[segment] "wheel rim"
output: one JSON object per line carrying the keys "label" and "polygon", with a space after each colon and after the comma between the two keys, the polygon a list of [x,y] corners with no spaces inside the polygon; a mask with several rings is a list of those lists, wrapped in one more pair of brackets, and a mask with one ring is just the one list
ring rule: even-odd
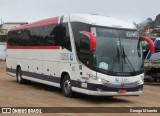
{"label": "wheel rim", "polygon": [[66,80],[64,83],[64,89],[65,93],[70,93],[71,89],[71,84],[70,80]]}

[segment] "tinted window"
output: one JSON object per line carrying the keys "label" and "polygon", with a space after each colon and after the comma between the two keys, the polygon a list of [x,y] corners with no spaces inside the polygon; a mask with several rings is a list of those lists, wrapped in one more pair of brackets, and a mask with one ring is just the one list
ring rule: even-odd
{"label": "tinted window", "polygon": [[71,51],[70,37],[69,34],[68,24],[66,23],[67,24],[53,25],[46,26],[31,28],[23,30],[13,31],[12,31],[8,33],[8,44],[14,46],[61,46]]}
{"label": "tinted window", "polygon": [[22,32],[20,31],[11,31],[13,32],[9,32],[8,35],[8,44],[14,46],[20,46],[20,45],[24,46],[25,44],[25,40],[22,38],[21,37]]}
{"label": "tinted window", "polygon": [[54,40],[55,45],[59,46],[63,46],[62,47],[67,49],[67,50],[71,51],[71,47],[70,38],[68,24],[60,24],[58,25],[52,30],[51,35],[54,39],[55,41]]}
{"label": "tinted window", "polygon": [[[89,25],[84,23],[78,22],[72,22],[71,24],[74,37],[75,41],[76,48],[77,54],[78,57],[80,61],[86,65],[88,65],[86,62],[86,57],[85,56],[87,55],[84,55],[84,58],[81,57],[83,57],[82,53],[80,57],[80,43],[81,39],[85,39],[83,38],[87,39],[85,38],[90,39],[86,37],[88,36],[86,36],[80,33],[80,31],[90,31],[90,29]],[[87,59],[89,59],[88,57]]]}
{"label": "tinted window", "polygon": [[52,30],[56,27],[54,25],[51,25],[47,26],[39,27],[28,29],[28,32],[30,32],[30,38],[29,36],[30,40],[30,45],[35,46],[49,46],[56,45],[54,43],[54,39],[55,38],[51,37],[51,34]]}

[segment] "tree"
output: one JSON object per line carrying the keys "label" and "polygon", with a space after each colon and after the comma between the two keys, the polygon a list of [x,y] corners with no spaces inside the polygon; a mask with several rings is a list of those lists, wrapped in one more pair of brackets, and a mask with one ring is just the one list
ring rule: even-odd
{"label": "tree", "polygon": [[160,15],[159,13],[156,17],[155,21],[154,22],[154,27],[160,27]]}
{"label": "tree", "polygon": [[152,22],[152,18],[147,18],[148,23],[149,22]]}

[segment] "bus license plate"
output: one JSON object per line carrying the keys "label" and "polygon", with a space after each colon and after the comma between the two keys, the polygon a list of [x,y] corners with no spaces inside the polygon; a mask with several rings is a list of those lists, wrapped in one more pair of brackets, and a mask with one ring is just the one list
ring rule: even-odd
{"label": "bus license plate", "polygon": [[119,88],[118,93],[126,93],[128,91],[125,89],[120,89]]}

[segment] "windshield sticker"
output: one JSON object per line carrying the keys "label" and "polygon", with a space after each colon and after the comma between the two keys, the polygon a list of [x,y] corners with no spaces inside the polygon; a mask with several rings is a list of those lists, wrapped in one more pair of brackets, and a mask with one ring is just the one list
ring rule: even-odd
{"label": "windshield sticker", "polygon": [[70,55],[70,61],[73,61],[73,57],[74,57],[72,52]]}
{"label": "windshield sticker", "polygon": [[96,32],[96,28],[95,27],[91,27],[91,33],[96,37],[97,36]]}
{"label": "windshield sticker", "polygon": [[118,77],[116,78],[115,79],[116,84],[117,83],[121,82],[120,81]]}

